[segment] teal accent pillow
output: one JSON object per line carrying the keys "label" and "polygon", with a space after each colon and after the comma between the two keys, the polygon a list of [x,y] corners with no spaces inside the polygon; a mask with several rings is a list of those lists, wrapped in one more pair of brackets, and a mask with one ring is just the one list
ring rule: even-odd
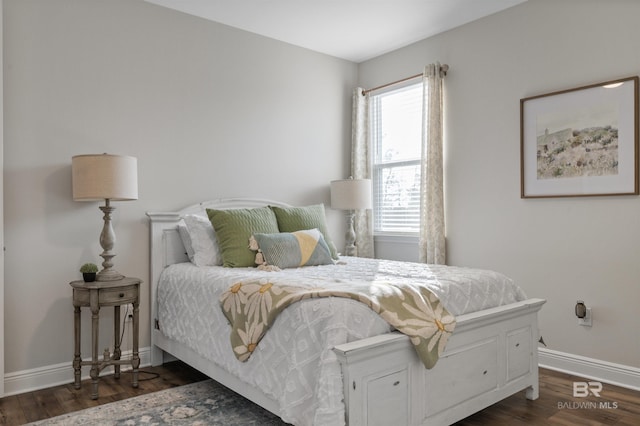
{"label": "teal accent pillow", "polygon": [[255,266],[254,260],[255,255],[248,247],[248,240],[255,233],[279,233],[278,224],[275,215],[271,209],[267,207],[249,209],[233,209],[225,210],[205,209],[215,231],[221,254],[223,267],[246,267]]}
{"label": "teal accent pillow", "polygon": [[292,233],[283,233],[271,234],[257,233],[253,235],[253,241],[250,242],[250,248],[258,251],[255,262],[256,264],[275,266],[282,269],[299,267],[304,266],[311,266],[333,264],[329,248],[324,239],[322,233],[317,229],[297,231]]}
{"label": "teal accent pillow", "polygon": [[292,232],[317,228],[322,234],[326,243],[330,250],[332,259],[338,259],[337,251],[335,246],[331,239],[326,224],[324,204],[319,204],[304,207],[282,207],[270,206],[275,214],[280,232]]}

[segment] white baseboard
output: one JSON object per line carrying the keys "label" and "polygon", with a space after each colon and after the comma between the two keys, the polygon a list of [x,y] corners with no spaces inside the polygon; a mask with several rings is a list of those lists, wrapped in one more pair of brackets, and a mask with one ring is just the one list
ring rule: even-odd
{"label": "white baseboard", "polygon": [[[74,379],[72,362],[66,362],[64,363],[4,374],[4,388],[5,392],[3,396],[8,396],[37,390],[64,384],[73,383]],[[140,367],[146,367],[151,365],[150,360],[150,347],[139,349],[139,354],[141,362]],[[89,378],[89,366],[84,366],[82,370],[82,380]],[[122,351],[121,359],[131,358],[132,354],[132,350]],[[101,371],[101,375],[113,374],[113,367],[108,367]],[[123,364],[121,371],[126,371],[132,368]],[[90,361],[89,358],[84,361]]]}
{"label": "white baseboard", "polygon": [[609,362],[553,350],[546,348],[539,348],[539,366],[541,367],[607,383],[618,386],[635,390],[640,390],[640,368],[633,367]]}

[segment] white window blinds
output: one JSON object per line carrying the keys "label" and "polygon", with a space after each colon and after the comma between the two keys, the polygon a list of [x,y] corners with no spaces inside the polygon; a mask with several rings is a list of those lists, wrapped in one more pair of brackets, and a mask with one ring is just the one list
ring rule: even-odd
{"label": "white window blinds", "polygon": [[392,88],[382,93],[370,95],[370,119],[373,154],[374,214],[374,232],[379,233],[418,233],[420,224],[420,169],[422,122],[422,105],[423,85],[420,77],[399,88]]}

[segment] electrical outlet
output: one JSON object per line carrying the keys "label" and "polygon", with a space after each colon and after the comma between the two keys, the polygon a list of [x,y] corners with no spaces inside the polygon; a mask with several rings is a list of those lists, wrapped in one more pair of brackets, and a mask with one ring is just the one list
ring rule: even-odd
{"label": "electrical outlet", "polygon": [[592,309],[590,308],[586,308],[586,314],[584,318],[578,318],[578,324],[582,326],[592,327]]}

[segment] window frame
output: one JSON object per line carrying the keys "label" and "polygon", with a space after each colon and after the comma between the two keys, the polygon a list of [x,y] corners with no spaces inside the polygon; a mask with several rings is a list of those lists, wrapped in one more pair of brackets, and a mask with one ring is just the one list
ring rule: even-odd
{"label": "window frame", "polygon": [[[381,121],[374,119],[376,108],[373,102],[381,102],[374,97],[405,89],[412,86],[422,86],[422,97],[425,89],[422,75],[419,75],[397,83],[384,86],[369,93],[369,127],[371,146],[371,168],[373,188],[373,201],[374,237],[379,236],[392,236],[417,237],[419,234],[419,221],[417,229],[404,231],[398,230],[380,230],[378,227],[379,219],[381,215],[379,207],[381,193],[377,189],[382,187],[381,181],[384,169],[388,169],[407,166],[417,166],[420,174],[421,157],[410,159],[402,159],[395,161],[386,161],[376,162],[381,146],[379,137],[380,133],[380,128],[375,125]],[[418,213],[420,210],[420,203],[418,206]],[[380,113],[379,107],[376,112]]]}

